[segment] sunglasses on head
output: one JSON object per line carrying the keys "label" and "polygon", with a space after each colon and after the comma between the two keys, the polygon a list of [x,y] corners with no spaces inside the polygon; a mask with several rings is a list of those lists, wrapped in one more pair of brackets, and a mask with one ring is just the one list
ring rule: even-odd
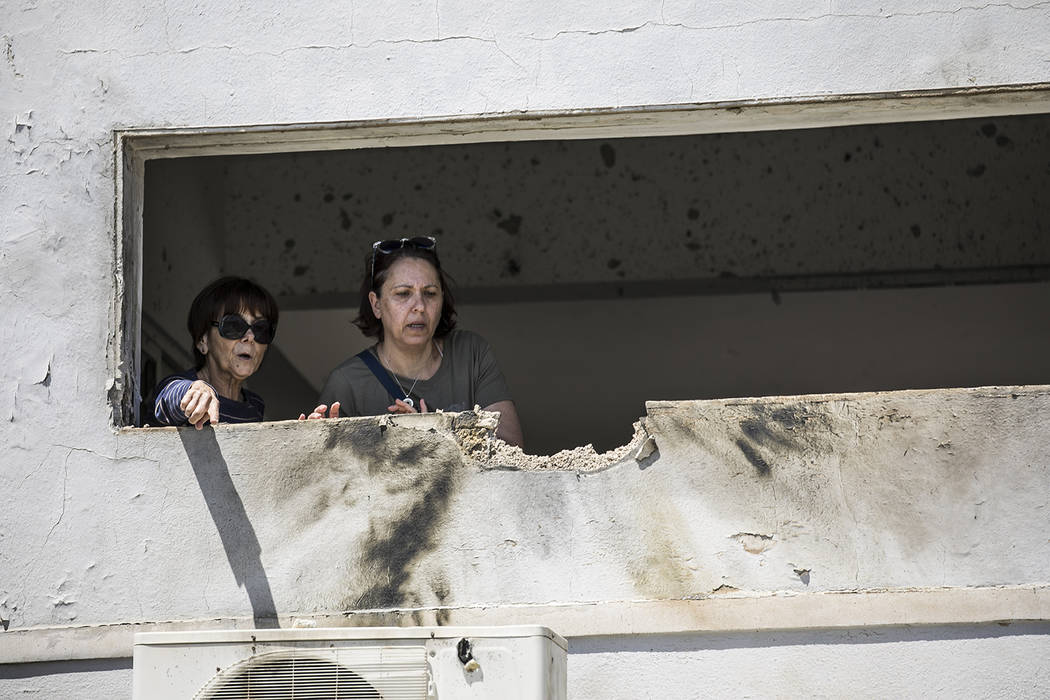
{"label": "sunglasses on head", "polygon": [[240,314],[227,314],[217,322],[212,322],[212,326],[217,327],[220,335],[224,338],[232,340],[238,340],[244,337],[250,328],[256,341],[261,344],[269,344],[275,336],[276,326],[266,319],[258,319],[249,324]]}
{"label": "sunglasses on head", "polygon": [[436,248],[437,242],[435,238],[431,236],[419,236],[415,237],[408,237],[397,239],[392,239],[375,241],[372,245],[371,274],[371,286],[374,287],[374,273],[376,256],[377,252],[383,254],[389,254],[406,247],[416,248],[423,250],[432,250]]}

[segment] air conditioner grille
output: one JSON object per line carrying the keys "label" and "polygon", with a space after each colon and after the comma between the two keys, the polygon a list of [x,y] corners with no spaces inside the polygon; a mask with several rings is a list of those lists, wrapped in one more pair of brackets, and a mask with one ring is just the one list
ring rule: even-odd
{"label": "air conditioner grille", "polygon": [[274,700],[279,699],[312,700],[426,700],[429,677],[425,649],[421,646],[391,646],[393,647],[299,648],[283,649],[261,653],[219,672],[196,697],[200,700]]}

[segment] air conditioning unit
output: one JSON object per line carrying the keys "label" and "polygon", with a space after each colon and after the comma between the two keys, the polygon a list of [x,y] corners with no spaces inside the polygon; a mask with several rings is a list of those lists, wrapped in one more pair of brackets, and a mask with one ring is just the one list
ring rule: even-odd
{"label": "air conditioning unit", "polygon": [[566,640],[543,626],[510,626],[504,627],[312,628],[136,633],[133,664],[133,700],[265,700],[281,698],[399,700],[564,700],[566,695]]}

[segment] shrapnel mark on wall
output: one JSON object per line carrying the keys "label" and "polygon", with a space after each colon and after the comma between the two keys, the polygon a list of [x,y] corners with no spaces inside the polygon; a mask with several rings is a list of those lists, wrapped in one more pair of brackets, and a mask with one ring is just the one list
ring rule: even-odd
{"label": "shrapnel mark on wall", "polygon": [[760,533],[739,532],[730,536],[730,539],[734,539],[740,543],[745,551],[752,554],[760,554],[770,549],[775,545],[774,536]]}

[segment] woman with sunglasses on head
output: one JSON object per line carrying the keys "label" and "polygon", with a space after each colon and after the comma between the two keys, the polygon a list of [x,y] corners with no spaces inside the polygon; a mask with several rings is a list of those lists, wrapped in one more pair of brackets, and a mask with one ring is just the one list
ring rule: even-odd
{"label": "woman with sunglasses on head", "polygon": [[241,386],[257,370],[276,331],[278,309],[275,300],[264,288],[247,279],[235,277],[223,277],[207,285],[195,298],[188,314],[187,327],[191,336],[195,367],[159,381],[154,393],[152,425],[193,425],[199,430],[208,422],[258,422],[263,420],[264,406],[263,398]]}
{"label": "woman with sunglasses on head", "polygon": [[366,337],[377,338],[376,344],[338,366],[331,373],[320,395],[321,404],[307,417],[311,419],[434,411],[440,409],[449,412],[471,410],[475,405],[501,413],[496,435],[509,444],[523,446],[522,432],[515,405],[488,343],[476,333],[457,329],[453,295],[436,253],[436,240],[430,236],[376,241],[366,261],[359,312],[354,322]]}

